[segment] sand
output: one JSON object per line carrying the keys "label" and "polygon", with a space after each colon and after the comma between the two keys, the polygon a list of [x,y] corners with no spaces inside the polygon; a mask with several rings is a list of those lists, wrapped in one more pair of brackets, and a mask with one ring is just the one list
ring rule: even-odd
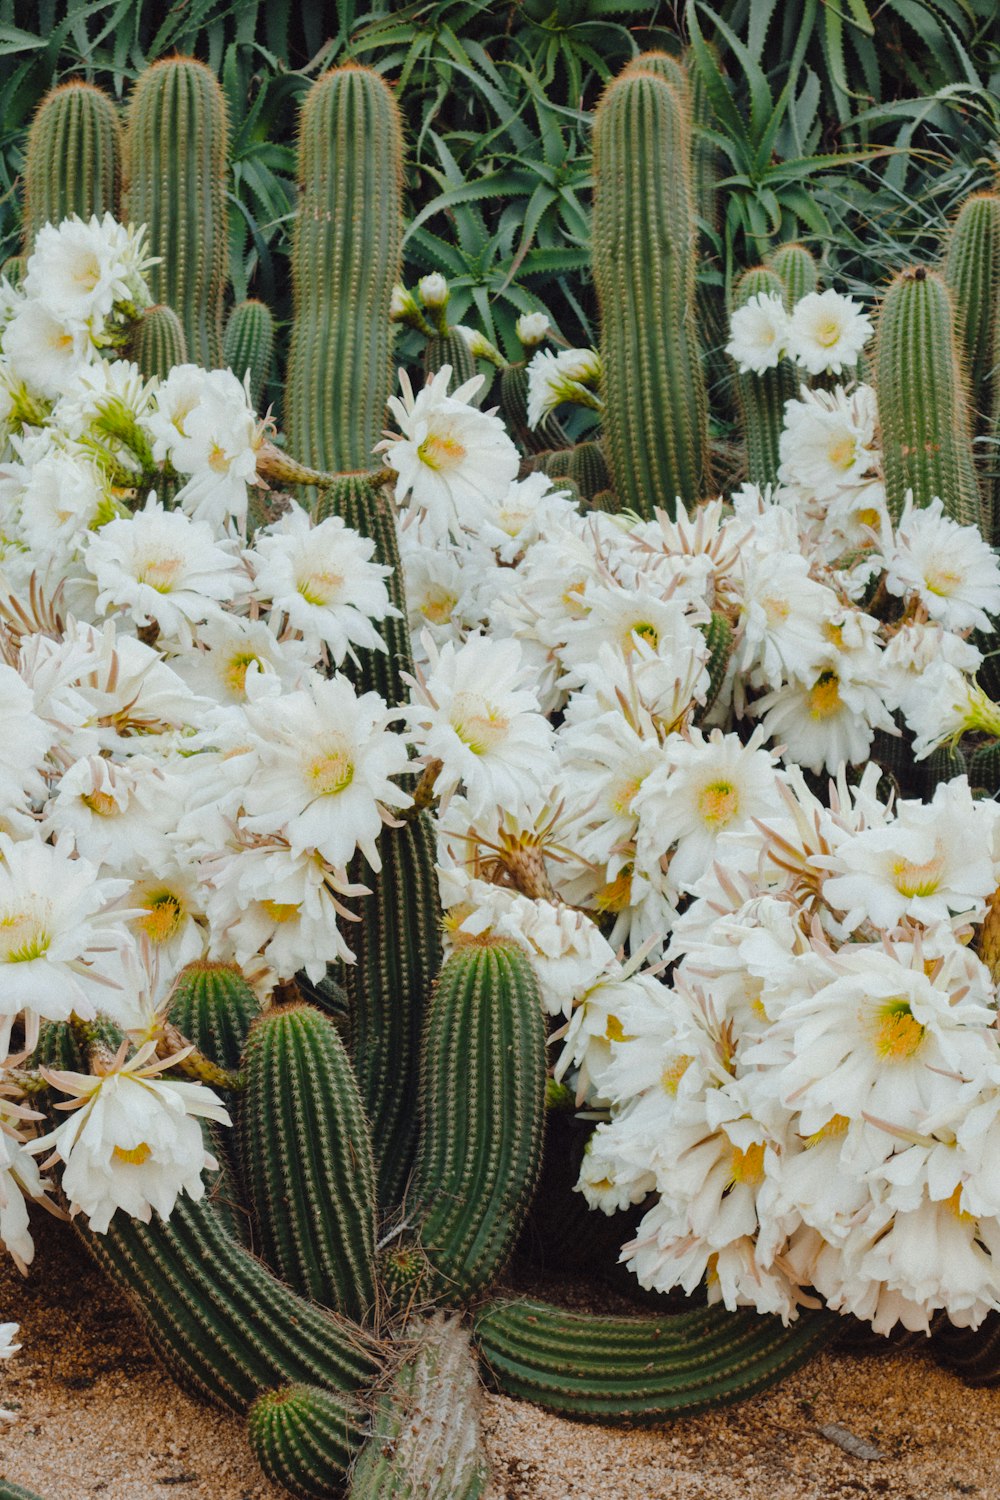
{"label": "sand", "polygon": [[[646,1430],[596,1427],[554,1419],[523,1403],[490,1394],[484,1402],[484,1426],[495,1475],[497,1500],[897,1500],[995,1500],[1000,1494],[1000,1390],[972,1390],[933,1363],[924,1347],[908,1350],[824,1353],[776,1389],[734,1408]],[[47,1500],[282,1500],[282,1493],[263,1480],[246,1446],[242,1423],[185,1396],[150,1353],[131,1309],[105,1282],[64,1227],[44,1225],[35,1273],[24,1283],[9,1264],[0,1265],[0,1320],[15,1317],[22,1325],[23,1351],[0,1369],[0,1405],[18,1409],[15,1422],[0,1424],[0,1477],[34,1489]],[[818,1431],[835,1423],[874,1458],[848,1453]]]}

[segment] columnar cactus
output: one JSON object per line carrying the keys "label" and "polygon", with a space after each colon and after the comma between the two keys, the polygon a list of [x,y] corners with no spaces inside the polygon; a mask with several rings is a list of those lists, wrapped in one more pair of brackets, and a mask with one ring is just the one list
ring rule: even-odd
{"label": "columnar cactus", "polygon": [[124,213],[134,224],[147,224],[150,253],[163,258],[149,273],[153,297],[173,308],[183,325],[189,358],[205,367],[218,368],[223,360],[222,309],[227,279],[228,227],[226,188],[228,131],[224,96],[213,71],[195,59],[176,57],[158,61],[141,74],[130,97],[125,140]]}
{"label": "columnar cactus", "polygon": [[973,458],[967,388],[956,338],[953,300],[941,275],[919,266],[896,274],[884,297],[877,324],[876,383],[881,423],[886,491],[891,516],[898,520],[907,491],[912,491],[915,504],[923,507],[939,496],[948,514],[962,525],[982,525],[983,516]]}
{"label": "columnar cactus", "polygon": [[289,355],[285,414],[291,450],[305,463],[329,472],[356,471],[370,465],[372,449],[380,434],[392,381],[391,328],[387,318],[392,289],[400,277],[402,140],[398,109],[387,83],[372,70],[351,65],[328,71],[311,87],[303,106],[299,130],[298,163],[300,203],[294,229],[292,276],[295,313]]}
{"label": "columnar cactus", "polygon": [[155,377],[164,378],[175,365],[187,363],[187,347],[182,324],[173,309],[163,304],[157,304],[145,310],[131,335],[129,352],[146,380]]}
{"label": "columnar cactus", "polygon": [[771,252],[766,259],[767,268],[779,278],[782,284],[786,306],[790,309],[803,297],[819,290],[819,273],[815,257],[807,247],[798,243],[786,243]]}
{"label": "columnar cactus", "polygon": [[251,399],[256,409],[263,408],[265,392],[272,368],[275,335],[273,314],[264,303],[254,298],[235,305],[226,323],[223,350],[225,364],[242,380],[249,374]]}
{"label": "columnar cactus", "polygon": [[251,1026],[261,1012],[260,1001],[240,971],[232,965],[199,960],[188,965],[179,975],[170,998],[169,1020],[194,1046],[217,1066],[235,1073],[239,1068],[244,1046]]}
{"label": "columnar cactus", "polygon": [[265,1474],[299,1500],[323,1500],[337,1492],[338,1485],[367,1436],[366,1412],[355,1399],[319,1387],[300,1383],[264,1393],[254,1404],[248,1417],[248,1434],[251,1447]]}
{"label": "columnar cactus", "polygon": [[689,506],[703,496],[708,479],[707,411],[695,317],[697,228],[692,201],[690,119],[679,92],[655,73],[635,65],[609,84],[597,109],[594,132],[594,277],[600,307],[606,447],[619,504],[649,518],[657,506],[674,515],[678,497]]}
{"label": "columnar cactus", "polygon": [[995,392],[1000,393],[1000,382],[995,371],[998,320],[997,307],[1000,296],[1000,193],[975,193],[963,203],[949,234],[944,264],[944,278],[952,294],[957,334],[968,374],[972,405],[981,426],[988,421]]}
{"label": "columnar cactus", "polygon": [[85,219],[117,210],[121,167],[121,131],[115,105],[101,89],[81,80],[72,80],[53,89],[42,101],[29,130],[24,173],[25,182],[24,227],[26,250],[43,224],[56,223],[73,214]]}
{"label": "columnar cactus", "polygon": [[[760,486],[777,483],[780,458],[779,449],[786,402],[795,396],[797,388],[795,373],[788,360],[781,360],[776,366],[761,373],[736,374],[735,379],[741,422],[746,443],[749,479]],[[755,295],[770,294],[786,299],[785,284],[776,272],[761,266],[745,271],[734,287],[734,309],[740,309]]]}

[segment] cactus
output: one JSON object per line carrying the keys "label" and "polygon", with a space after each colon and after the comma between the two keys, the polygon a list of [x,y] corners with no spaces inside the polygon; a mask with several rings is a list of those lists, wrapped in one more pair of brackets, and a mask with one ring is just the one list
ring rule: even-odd
{"label": "cactus", "polygon": [[274,320],[269,308],[259,300],[251,299],[235,305],[226,324],[223,346],[224,362],[242,381],[249,372],[251,400],[256,410],[263,409],[267,384],[271,374],[274,348]]}
{"label": "cactus", "polygon": [[709,688],[706,700],[696,716],[698,722],[703,722],[713,706],[724,683],[734,645],[734,634],[732,625],[727,617],[718,611],[713,611],[709,623],[702,627],[711,654],[708,662],[709,678]]}
{"label": "cactus", "polygon": [[26,272],[26,257],[22,255],[12,255],[5,260],[0,268],[0,275],[7,280],[12,287],[17,288],[23,279]]}
{"label": "cactus", "polygon": [[[478,373],[476,361],[465,338],[454,327],[433,333],[425,345],[423,357],[425,372],[429,378],[446,364],[450,366],[452,371],[448,385],[449,394]],[[488,382],[485,382],[473,398],[473,404],[480,406],[487,395]]]}
{"label": "cactus", "polygon": [[46,223],[57,224],[74,213],[84,220],[117,210],[121,161],[121,131],[114,103],[101,89],[81,80],[72,80],[53,89],[41,102],[29,131],[26,151],[24,220],[25,246],[28,252],[39,229]]}
{"label": "cactus", "polygon": [[172,1374],[212,1402],[243,1413],[263,1391],[299,1380],[343,1392],[354,1391],[376,1379],[381,1369],[379,1345],[348,1320],[304,1300],[271,1274],[252,1254],[230,1236],[212,1201],[179,1199],[168,1222],[157,1220],[150,1225],[117,1215],[103,1236],[76,1225],[93,1257],[128,1298]]}
{"label": "cactus", "polygon": [[226,201],[227,123],[223,93],[211,69],[194,59],[175,57],[157,61],[140,75],[129,101],[125,141],[124,210],[130,221],[147,224],[150,252],[163,258],[148,277],[154,298],[172,307],[182,322],[189,358],[208,369],[221,367],[223,359],[222,313],[227,277],[228,222]]}
{"label": "cactus", "polygon": [[957,1327],[946,1321],[935,1327],[932,1342],[932,1351],[939,1362],[956,1372],[969,1385],[995,1385],[1000,1383],[1000,1315],[990,1311],[978,1329]]}
{"label": "cactus", "polygon": [[974,194],[963,203],[950,232],[944,264],[944,279],[953,297],[956,330],[969,380],[973,411],[986,423],[992,406],[993,393],[999,389],[994,369],[998,323],[997,306],[1000,295],[1000,193],[985,192]]}
{"label": "cactus", "polygon": [[938,273],[918,267],[898,272],[884,296],[877,324],[876,383],[882,432],[884,472],[889,509],[894,521],[900,517],[906,492],[912,490],[916,506],[927,506],[933,498],[940,497],[948,514],[961,525],[982,525],[983,518],[973,459],[967,391],[956,342],[952,298]]}
{"label": "cactus", "polygon": [[609,488],[610,478],[603,447],[598,441],[588,441],[540,455],[537,466],[551,477],[556,488],[561,488],[567,479],[575,492],[589,504],[597,494]]}
{"label": "cactus", "polygon": [[925,763],[925,795],[931,797],[938,784],[966,774],[969,769],[965,756],[959,746],[940,745],[930,756]]}
{"label": "cactus", "polygon": [[444,964],[431,998],[421,1057],[422,1134],[407,1203],[408,1217],[420,1220],[419,1239],[429,1263],[427,1291],[443,1300],[463,1302],[487,1285],[506,1261],[527,1211],[540,1168],[544,1110],[544,1023],[537,982],[526,955],[512,943],[485,938],[457,949]]}
{"label": "cactus", "polygon": [[165,378],[173,367],[187,362],[187,349],[182,324],[173,309],[164,304],[157,304],[145,310],[130,337],[130,356],[138,366],[144,378]]}
{"label": "cactus", "polygon": [[0,1500],[43,1500],[36,1492],[30,1491],[10,1481],[0,1478]]}
{"label": "cactus", "polygon": [[766,267],[783,282],[785,306],[790,310],[801,298],[818,290],[819,276],[816,260],[809,248],[797,243],[786,243],[775,249],[766,257]]}
{"label": "cactus", "polygon": [[300,1500],[322,1500],[340,1493],[338,1484],[367,1435],[366,1413],[356,1400],[336,1394],[317,1386],[299,1383],[265,1393],[252,1405],[248,1420],[249,1443],[265,1475]]}
{"label": "cactus", "polygon": [[517,1300],[490,1303],[475,1321],[474,1334],[488,1373],[502,1391],[559,1413],[586,1420],[657,1422],[746,1398],[788,1374],[839,1333],[838,1320],[826,1312],[804,1312],[786,1329],[777,1317],[749,1311],[729,1312],[719,1304],[665,1317],[607,1317],[571,1312],[539,1301]]}
{"label": "cactus", "polygon": [[283,1280],[304,1296],[363,1322],[374,1310],[375,1176],[369,1132],[351,1065],[333,1023],[319,1011],[301,1002],[271,1009],[252,1026],[245,1053],[247,1089],[240,1115],[240,1153],[243,1176],[254,1210],[262,1255]]}
{"label": "cactus", "polygon": [[697,232],[692,201],[690,158],[690,121],[678,92],[655,74],[636,66],[608,84],[598,107],[594,127],[594,278],[600,307],[606,449],[620,505],[649,518],[657,506],[674,516],[678,497],[689,506],[701,497],[708,482],[707,412],[696,329],[695,290]]}
{"label": "cactus", "polygon": [[168,1019],[202,1053],[219,1067],[235,1073],[239,1069],[243,1048],[252,1023],[260,1014],[260,1002],[238,968],[233,965],[196,960],[180,972],[171,996]]}
{"label": "cactus", "polygon": [[527,402],[528,384],[527,363],[507,364],[501,372],[499,390],[500,413],[511,435],[526,454],[537,454],[568,446],[571,440],[554,414],[550,413],[541,420],[535,428],[529,427],[527,419]]}
{"label": "cactus", "polygon": [[[737,374],[735,378],[742,427],[746,444],[749,479],[760,486],[777,483],[780,460],[779,447],[784,418],[785,403],[796,396],[797,386],[795,373],[788,360],[781,360],[776,366],[761,373]],[[739,309],[757,294],[769,294],[785,298],[785,285],[777,273],[762,266],[746,271],[739,279],[734,290],[734,308]]]}
{"label": "cactus", "polygon": [[490,1477],[479,1446],[479,1410],[481,1391],[468,1337],[459,1320],[438,1314],[425,1322],[414,1339],[412,1324],[407,1334],[413,1339],[413,1350],[396,1375],[391,1389],[381,1398],[375,1411],[373,1435],[360,1455],[352,1475],[349,1500],[480,1500],[487,1492]]}
{"label": "cactus", "polygon": [[974,789],[978,788],[986,791],[991,797],[1000,791],[1000,740],[995,740],[977,748],[968,759],[968,773],[970,786]]}
{"label": "cactus", "polygon": [[372,70],[350,65],[327,72],[310,89],[302,109],[297,160],[301,195],[295,226],[292,257],[294,316],[289,355],[285,414],[291,450],[306,464],[332,473],[366,468],[383,426],[385,408],[392,382],[390,306],[392,287],[400,279],[402,142],[398,110],[388,85]]}

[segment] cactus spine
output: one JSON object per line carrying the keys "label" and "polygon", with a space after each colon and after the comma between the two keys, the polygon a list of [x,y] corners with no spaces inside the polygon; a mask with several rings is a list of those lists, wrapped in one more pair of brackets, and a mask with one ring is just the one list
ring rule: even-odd
{"label": "cactus spine", "polygon": [[964,353],[974,411],[982,418],[988,418],[992,403],[992,393],[1000,387],[994,368],[996,353],[997,307],[1000,296],[1000,193],[980,193],[973,195],[963,203],[949,236],[944,266],[944,279],[952,294],[957,334]]}
{"label": "cactus spine", "polygon": [[[778,365],[759,374],[752,372],[735,376],[741,420],[747,449],[748,474],[751,481],[761,486],[777,483],[780,460],[780,437],[783,425],[785,403],[796,395],[796,378],[789,361],[781,360]],[[777,273],[762,266],[747,271],[739,278],[734,291],[734,306],[738,310],[757,294],[772,294],[785,300],[785,285]]]}
{"label": "cactus spine", "polygon": [[528,1208],[540,1170],[545,1093],[544,1022],[536,978],[524,953],[511,943],[488,939],[458,948],[443,965],[429,1007],[421,1061],[422,1134],[407,1204],[420,1219],[419,1239],[429,1263],[428,1292],[447,1301],[465,1301],[486,1285],[507,1260]]}
{"label": "cactus spine", "polygon": [[121,161],[121,131],[114,103],[102,90],[79,79],[54,88],[42,101],[29,130],[25,166],[25,200],[24,213],[25,247],[29,251],[35,235],[45,223],[57,223],[74,213],[83,220],[117,210]]}
{"label": "cactus spine", "polygon": [[713,611],[709,622],[702,627],[710,652],[708,667],[709,675],[709,688],[705,703],[696,714],[696,722],[703,722],[717,699],[725,680],[734,646],[734,634],[732,625],[727,617],[719,611]]}
{"label": "cactus spine", "polygon": [[141,74],[130,97],[127,119],[123,203],[127,218],[147,225],[150,251],[163,259],[150,270],[150,286],[155,299],[174,308],[183,326],[189,358],[210,370],[222,366],[222,307],[227,278],[228,229],[226,187],[228,130],[223,93],[211,69],[193,59],[177,57],[158,61]]}
{"label": "cactus spine", "polygon": [[381,430],[392,378],[389,308],[393,285],[400,279],[402,140],[398,109],[386,82],[371,70],[347,65],[324,74],[310,89],[301,112],[298,153],[300,200],[292,251],[294,318],[289,355],[286,418],[291,450],[305,463],[330,473],[366,468]]}
{"label": "cactus spine", "polygon": [[474,1334],[490,1376],[504,1392],[574,1418],[605,1421],[659,1422],[679,1413],[689,1414],[744,1398],[783,1378],[838,1334],[837,1320],[826,1312],[805,1312],[786,1329],[777,1317],[744,1311],[730,1312],[720,1304],[666,1317],[606,1317],[577,1313],[536,1301],[519,1300],[490,1303],[476,1321]]}
{"label": "cactus spine", "polygon": [[154,377],[165,378],[174,365],[187,363],[187,349],[183,328],[177,314],[167,305],[159,304],[146,309],[131,335],[130,342],[130,355],[138,365],[143,377],[147,379]]}
{"label": "cactus spine", "polygon": [[352,1068],[334,1024],[311,1006],[295,1003],[270,1010],[252,1026],[246,1049],[247,1090],[239,1117],[242,1173],[253,1205],[262,1255],[283,1279],[305,1297],[363,1322],[374,1309],[375,1175],[368,1127]]}
{"label": "cactus spine", "polygon": [[610,478],[603,447],[598,441],[587,441],[540,456],[538,466],[551,478],[558,489],[564,480],[569,480],[581,497],[590,503],[596,495],[609,488]]}
{"label": "cactus spine", "polygon": [[237,304],[233,309],[226,324],[223,349],[225,363],[241,381],[249,371],[251,399],[256,410],[263,408],[267,383],[270,377],[274,350],[274,320],[269,308],[259,300],[251,299]]}
{"label": "cactus spine", "polygon": [[272,1275],[254,1256],[231,1238],[211,1202],[180,1198],[168,1221],[157,1220],[149,1225],[117,1215],[104,1236],[79,1228],[87,1247],[114,1283],[129,1296],[155,1347],[175,1375],[211,1402],[244,1413],[261,1392],[299,1380],[346,1393],[371,1383],[381,1371],[377,1344],[349,1321],[304,1300]]}
{"label": "cactus spine", "polygon": [[899,272],[885,293],[878,320],[876,358],[876,382],[883,443],[883,458],[888,505],[893,519],[899,519],[907,490],[912,490],[916,506],[927,506],[934,497],[940,497],[948,514],[961,525],[981,525],[983,520],[972,452],[968,399],[955,336],[952,298],[942,278],[935,272],[919,267]]}
{"label": "cactus spine", "polygon": [[239,1069],[244,1044],[252,1023],[260,1014],[260,1002],[238,968],[232,965],[196,960],[180,972],[172,994],[168,1014],[170,1022],[208,1058],[219,1067],[234,1072]]}
{"label": "cactus spine", "polygon": [[[427,340],[423,356],[425,372],[429,378],[446,364],[450,366],[452,371],[448,385],[448,394],[478,374],[476,361],[463,335],[455,329],[446,327],[443,331],[436,332]],[[480,405],[485,398],[488,382],[473,396],[473,404]]]}
{"label": "cactus spine", "polygon": [[818,291],[819,281],[818,267],[815,258],[808,248],[798,243],[788,243],[780,246],[767,256],[766,265],[782,282],[786,307],[790,309],[805,296]]}
{"label": "cactus spine", "polygon": [[0,1500],[43,1500],[36,1492],[30,1491],[18,1485],[0,1478]]}
{"label": "cactus spine", "polygon": [[366,1415],[358,1402],[313,1385],[295,1384],[262,1395],[250,1410],[247,1433],[254,1453],[266,1476],[300,1500],[323,1500],[339,1492],[337,1482],[346,1472],[367,1434]]}
{"label": "cactus spine", "polygon": [[373,1435],[361,1453],[352,1475],[349,1500],[480,1500],[486,1493],[490,1478],[479,1444],[479,1411],[481,1391],[468,1337],[459,1320],[439,1313],[424,1323],[414,1341],[413,1352],[398,1371],[391,1389],[381,1398],[375,1411]]}
{"label": "cactus spine", "polygon": [[598,105],[594,130],[594,278],[600,307],[606,447],[620,505],[649,518],[657,506],[674,516],[678,498],[690,505],[702,497],[708,478],[707,411],[696,328],[695,291],[697,232],[692,201],[690,158],[690,122],[678,92],[659,76],[635,66],[611,82]]}

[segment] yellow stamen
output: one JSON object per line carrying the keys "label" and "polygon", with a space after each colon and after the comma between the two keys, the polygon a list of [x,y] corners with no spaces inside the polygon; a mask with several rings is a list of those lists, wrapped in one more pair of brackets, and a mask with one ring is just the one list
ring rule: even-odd
{"label": "yellow stamen", "polygon": [[807,1148],[814,1146],[824,1140],[838,1138],[846,1134],[850,1124],[850,1118],[840,1115],[835,1115],[810,1136],[805,1139],[804,1143]]}
{"label": "yellow stamen", "polygon": [[306,578],[298,582],[297,590],[306,602],[312,605],[325,605],[331,602],[343,587],[344,579],[342,575],[328,571],[309,574]]}
{"label": "yellow stamen", "polygon": [[848,471],[855,461],[856,451],[855,439],[849,435],[844,435],[835,441],[828,447],[827,454],[828,460],[832,466],[842,471]]}
{"label": "yellow stamen", "polygon": [[36,915],[24,911],[0,914],[0,961],[8,963],[30,962],[43,956],[50,945],[52,939]]}
{"label": "yellow stamen", "polygon": [[146,908],[146,914],[138,919],[137,926],[144,931],[153,943],[165,943],[178,932],[184,921],[185,913],[182,903],[176,894],[170,891],[162,891],[146,897],[143,904]]}
{"label": "yellow stamen", "polygon": [[151,559],[142,566],[137,575],[138,581],[146,584],[161,594],[169,593],[183,565],[183,559],[178,557]]}
{"label": "yellow stamen", "polygon": [[607,1020],[605,1034],[605,1039],[612,1042],[622,1042],[634,1040],[633,1036],[625,1033],[622,1023],[617,1016],[610,1014]]}
{"label": "yellow stamen", "polygon": [[839,693],[839,678],[833,670],[827,670],[822,673],[808,693],[809,712],[814,719],[824,719],[834,716],[843,705]]}
{"label": "yellow stamen", "polygon": [[927,896],[936,891],[941,881],[944,864],[944,855],[939,855],[921,864],[900,859],[892,865],[892,875],[893,883],[898,891],[908,897]]}
{"label": "yellow stamen", "polygon": [[698,796],[698,809],[702,819],[712,827],[720,828],[731,822],[739,813],[740,800],[738,790],[732,783],[721,779],[704,786]]}
{"label": "yellow stamen", "polygon": [[232,692],[241,694],[245,693],[246,678],[248,670],[251,665],[263,666],[259,658],[251,653],[236,654],[231,658],[223,674],[226,685]]}
{"label": "yellow stamen", "polygon": [[887,1002],[880,1009],[874,1030],[873,1041],[876,1054],[888,1062],[908,1060],[914,1056],[924,1039],[925,1029],[914,1017],[906,1000],[901,998]]}
{"label": "yellow stamen", "polygon": [[430,433],[417,450],[418,458],[428,467],[436,471],[452,469],[460,464],[466,456],[466,449],[453,435],[446,433]]}
{"label": "yellow stamen", "polygon": [[316,757],[307,767],[307,774],[311,780],[317,795],[336,795],[343,791],[352,783],[355,769],[353,762],[344,750],[335,750],[330,753]]}
{"label": "yellow stamen", "polygon": [[730,1167],[730,1184],[744,1183],[749,1186],[757,1186],[764,1178],[764,1156],[765,1148],[762,1143],[753,1143],[745,1151],[737,1147],[733,1148]]}
{"label": "yellow stamen", "polygon": [[676,1096],[681,1080],[693,1060],[693,1056],[681,1054],[661,1073],[661,1084],[665,1092],[672,1097]]}
{"label": "yellow stamen", "polygon": [[841,335],[841,326],[835,319],[829,319],[815,328],[816,341],[826,348],[834,346],[838,341]]}
{"label": "yellow stamen", "polygon": [[141,1165],[145,1163],[152,1154],[150,1146],[144,1142],[134,1148],[126,1149],[116,1145],[113,1150],[113,1157],[117,1160],[130,1164]]}
{"label": "yellow stamen", "polygon": [[264,910],[276,924],[280,925],[294,919],[299,914],[299,905],[295,903],[281,903],[266,899],[260,903]]}
{"label": "yellow stamen", "polygon": [[92,812],[102,817],[108,817],[116,815],[120,810],[118,804],[113,796],[105,792],[95,791],[91,793],[83,795],[81,800]]}

